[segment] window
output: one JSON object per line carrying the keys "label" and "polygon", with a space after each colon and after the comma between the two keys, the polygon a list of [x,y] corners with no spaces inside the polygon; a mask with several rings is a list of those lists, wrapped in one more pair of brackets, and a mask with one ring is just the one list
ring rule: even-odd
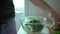
{"label": "window", "polygon": [[15,8],[15,12],[16,16],[15,15],[16,26],[17,32],[20,27],[20,18],[24,16],[24,0],[13,0]]}
{"label": "window", "polygon": [[24,0],[13,0],[15,7],[15,13],[20,13],[24,12]]}

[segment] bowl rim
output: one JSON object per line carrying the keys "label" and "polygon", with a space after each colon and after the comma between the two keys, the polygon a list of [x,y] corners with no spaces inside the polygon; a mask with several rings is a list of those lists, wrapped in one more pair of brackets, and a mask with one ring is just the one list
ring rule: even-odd
{"label": "bowl rim", "polygon": [[46,20],[47,20],[47,18],[42,16],[26,16],[19,18],[21,19],[26,18],[35,17],[42,18]]}

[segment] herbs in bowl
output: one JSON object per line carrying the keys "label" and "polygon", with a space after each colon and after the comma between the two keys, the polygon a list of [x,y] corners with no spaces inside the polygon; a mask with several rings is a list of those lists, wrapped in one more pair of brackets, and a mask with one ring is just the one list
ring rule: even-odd
{"label": "herbs in bowl", "polygon": [[26,20],[27,21],[23,23],[25,23],[23,26],[24,30],[28,32],[28,33],[31,32],[29,33],[41,32],[43,30],[44,26],[45,25],[41,23],[43,23],[41,19],[31,18],[30,18]]}

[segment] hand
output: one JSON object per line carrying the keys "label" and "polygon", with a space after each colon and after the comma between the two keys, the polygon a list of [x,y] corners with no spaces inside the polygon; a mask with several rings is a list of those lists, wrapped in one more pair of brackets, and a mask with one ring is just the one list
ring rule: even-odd
{"label": "hand", "polygon": [[42,1],[43,0],[30,0],[34,5],[39,6],[40,6],[40,5]]}
{"label": "hand", "polygon": [[52,16],[54,20],[54,25],[57,29],[58,27],[59,22],[58,24],[59,21],[60,23],[60,15],[57,13],[53,14],[52,12]]}
{"label": "hand", "polygon": [[43,1],[45,0],[30,0],[33,4],[40,8],[46,9],[50,8],[48,7],[49,5],[45,2]]}
{"label": "hand", "polygon": [[55,9],[49,8],[47,9],[49,13],[48,16],[52,18],[54,22],[53,24],[56,28],[58,26],[58,22],[60,22],[60,14],[56,13],[58,12],[54,10]]}

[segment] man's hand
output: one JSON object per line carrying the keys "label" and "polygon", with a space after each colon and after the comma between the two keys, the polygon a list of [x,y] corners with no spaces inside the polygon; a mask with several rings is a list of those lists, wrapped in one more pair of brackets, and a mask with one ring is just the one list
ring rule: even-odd
{"label": "man's hand", "polygon": [[44,9],[49,9],[51,7],[43,0],[30,0],[35,6],[36,4],[36,6],[41,8],[42,7]]}
{"label": "man's hand", "polygon": [[54,21],[54,25],[57,29],[59,27],[60,21],[60,15],[58,14],[53,14],[55,15],[52,14],[53,17],[55,22]]}

